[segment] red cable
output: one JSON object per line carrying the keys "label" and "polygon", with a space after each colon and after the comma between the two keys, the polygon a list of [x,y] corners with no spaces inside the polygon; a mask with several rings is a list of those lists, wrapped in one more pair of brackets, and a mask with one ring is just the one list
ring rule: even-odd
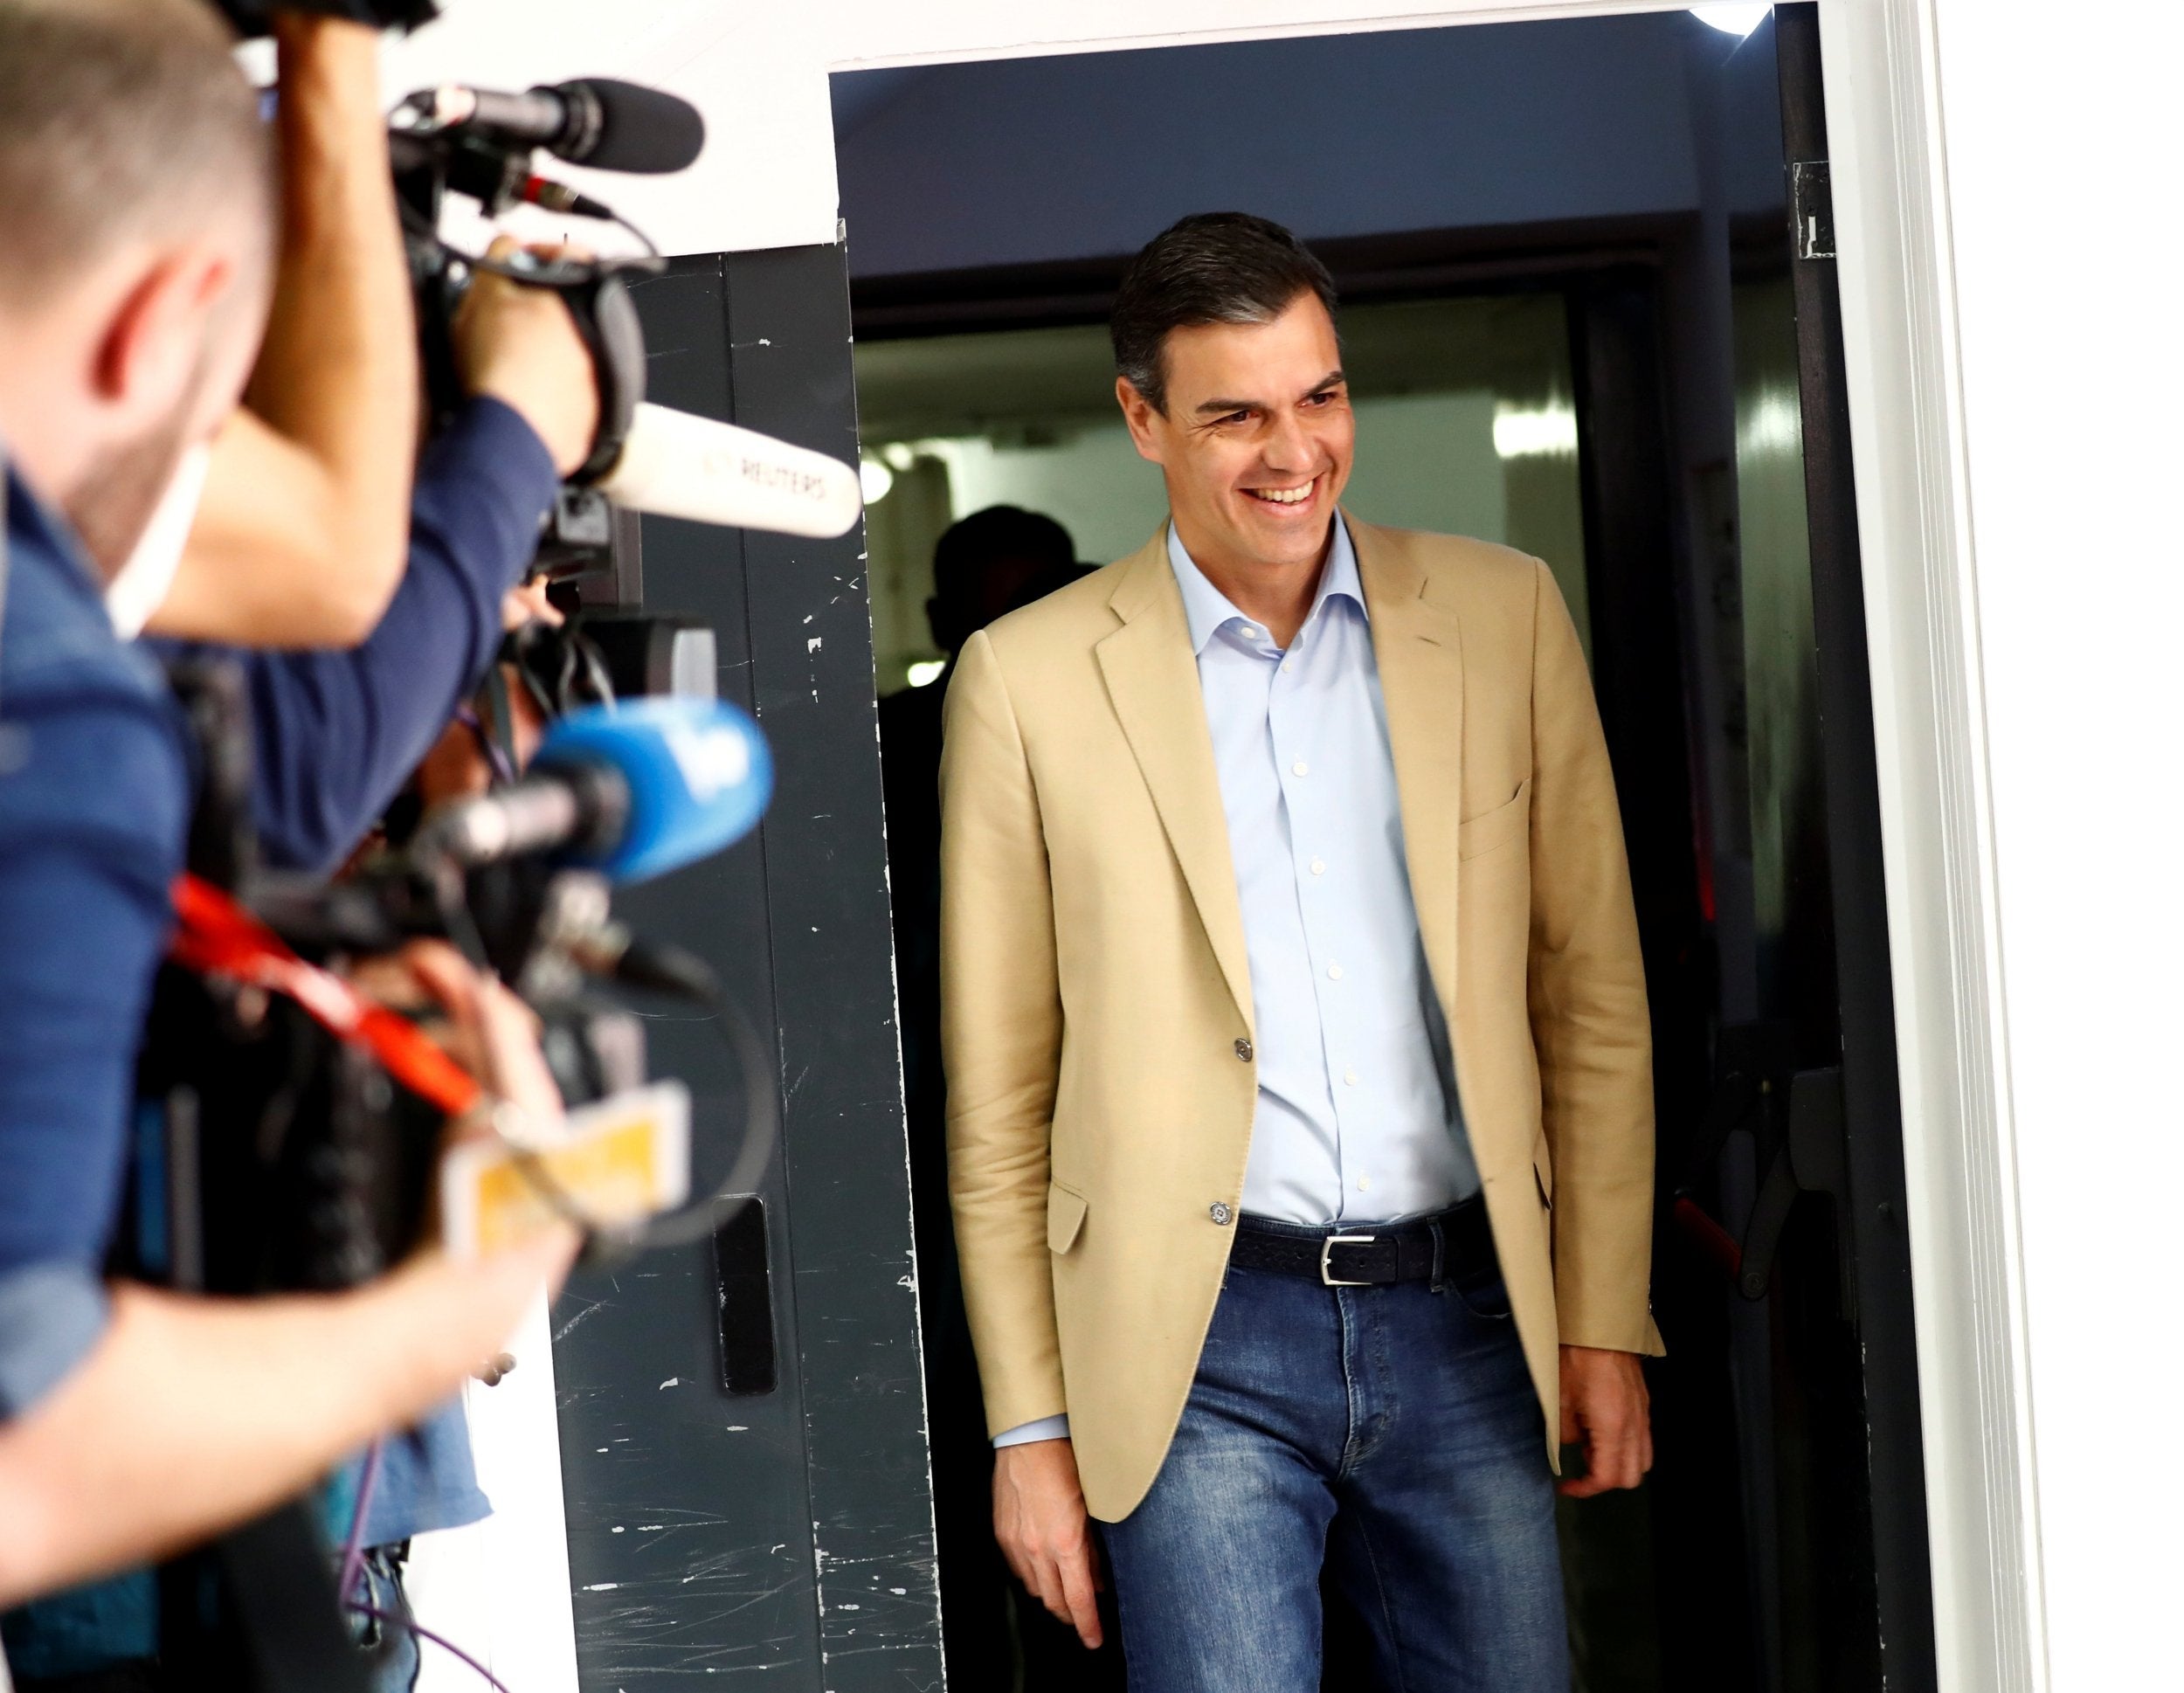
{"label": "red cable", "polygon": [[366,999],[345,980],[299,957],[274,933],[225,892],[186,873],[176,880],[171,893],[179,923],[169,951],[174,961],[197,973],[224,976],[290,999],[325,1030],[347,1043],[365,1048],[402,1084],[451,1116],[460,1116],[479,1102],[480,1086],[413,1023]]}

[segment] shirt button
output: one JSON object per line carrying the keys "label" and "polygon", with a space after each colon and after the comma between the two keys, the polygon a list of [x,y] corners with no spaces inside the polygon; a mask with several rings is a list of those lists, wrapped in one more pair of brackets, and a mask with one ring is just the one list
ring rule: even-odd
{"label": "shirt button", "polygon": [[1330,978],[1335,980],[1341,980],[1344,975],[1343,968],[1337,963],[1328,967],[1327,974]]}
{"label": "shirt button", "polygon": [[1286,659],[1282,661],[1280,667],[1281,672],[1284,674],[1290,673],[1294,668],[1294,660]]}
{"label": "shirt button", "polygon": [[1209,1206],[1209,1217],[1215,1225],[1226,1227],[1233,1221],[1234,1213],[1227,1203],[1216,1202]]}
{"label": "shirt button", "polygon": [[1362,1176],[1358,1179],[1357,1185],[1360,1192],[1369,1192],[1371,1187],[1371,1181],[1369,1177]]}
{"label": "shirt button", "polygon": [[1355,1086],[1358,1084],[1358,1072],[1353,1068],[1344,1070],[1344,1079],[1345,1085]]}
{"label": "shirt button", "polygon": [[1310,874],[1316,876],[1324,874],[1326,867],[1324,860],[1315,857],[1310,862]]}
{"label": "shirt button", "polygon": [[1254,1054],[1253,1044],[1247,1039],[1237,1039],[1234,1044],[1234,1050],[1236,1057],[1241,1061],[1248,1063],[1251,1061]]}
{"label": "shirt button", "polygon": [[1292,765],[1292,772],[1296,776],[1302,777],[1309,775],[1309,765],[1306,761],[1297,760]]}
{"label": "shirt button", "polygon": [[1245,640],[1254,640],[1258,639],[1259,632],[1254,626],[1246,625],[1241,627],[1239,632]]}

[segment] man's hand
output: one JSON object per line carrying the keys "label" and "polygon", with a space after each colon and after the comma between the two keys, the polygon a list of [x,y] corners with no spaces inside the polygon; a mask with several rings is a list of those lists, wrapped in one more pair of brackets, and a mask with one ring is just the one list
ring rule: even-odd
{"label": "man's hand", "polygon": [[[523,284],[480,270],[464,295],[453,323],[454,347],[461,379],[470,395],[497,398],[519,413],[543,441],[558,471],[566,477],[591,455],[598,425],[598,386],[589,350],[565,302],[556,290]],[[494,241],[488,256],[506,261],[524,250],[505,235]],[[528,250],[543,259],[585,256],[569,247],[543,245]]]}
{"label": "man's hand", "polygon": [[1587,1474],[1559,1482],[1559,1492],[1572,1498],[1589,1497],[1611,1489],[1635,1488],[1654,1463],[1648,1395],[1637,1354],[1565,1344],[1560,1348],[1561,1443],[1583,1446]]}
{"label": "man's hand", "polygon": [[1086,1648],[1099,1648],[1103,1638],[1095,1595],[1104,1586],[1069,1440],[1055,1439],[1006,1446],[997,1450],[994,1487],[995,1533],[1013,1572],[1055,1617],[1075,1626]]}

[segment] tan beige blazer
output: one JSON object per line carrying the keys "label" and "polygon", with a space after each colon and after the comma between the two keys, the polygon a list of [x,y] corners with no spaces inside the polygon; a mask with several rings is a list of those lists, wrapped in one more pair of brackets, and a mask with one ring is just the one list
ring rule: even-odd
{"label": "tan beige blazer", "polygon": [[[1126,1517],[1154,1481],[1182,1411],[1233,1242],[1255,1103],[1251,993],[1221,796],[1183,605],[1163,533],[1141,550],[971,637],[949,688],[943,775],[943,983],[951,1192],[968,1310],[992,1432],[1067,1411],[1089,1509],[1105,1521]],[[1559,1342],[1656,1353],[1648,1302],[1654,1134],[1646,996],[1616,798],[1589,680],[1572,624],[1549,572],[1536,559],[1477,542],[1351,523],[1398,777],[1412,888],[1429,967],[1450,1027],[1461,1098],[1517,1326],[1555,1452]]]}

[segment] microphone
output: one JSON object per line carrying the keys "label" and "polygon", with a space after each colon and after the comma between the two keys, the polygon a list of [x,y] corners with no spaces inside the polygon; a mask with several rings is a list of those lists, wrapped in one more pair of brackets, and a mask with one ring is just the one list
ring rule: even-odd
{"label": "microphone", "polygon": [[771,751],[757,725],[739,708],[721,701],[666,696],[591,708],[562,717],[549,732],[523,777],[493,793],[439,806],[422,824],[411,849],[419,860],[439,859],[467,868],[535,853],[598,872],[620,883],[646,880],[711,855],[742,838],[759,821],[772,794]]}
{"label": "microphone", "polygon": [[834,459],[748,430],[639,402],[619,458],[595,485],[616,504],[646,514],[821,539],[840,536],[855,523],[863,506],[858,470]]}
{"label": "microphone", "polygon": [[419,91],[407,97],[402,107],[426,132],[466,131],[490,140],[523,147],[541,147],[568,162],[630,174],[664,174],[681,170],[695,161],[705,144],[705,124],[696,107],[662,90],[596,77],[510,93],[453,83]]}

